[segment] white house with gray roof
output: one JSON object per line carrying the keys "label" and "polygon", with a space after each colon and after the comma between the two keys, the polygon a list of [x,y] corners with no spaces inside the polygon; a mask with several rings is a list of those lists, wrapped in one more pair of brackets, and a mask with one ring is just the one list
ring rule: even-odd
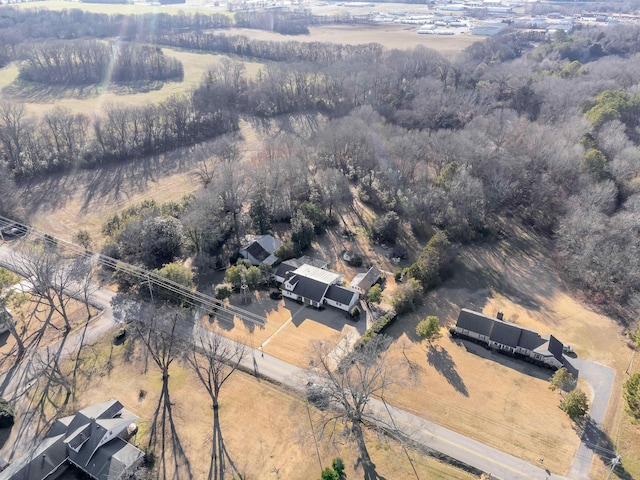
{"label": "white house with gray roof", "polygon": [[283,296],[319,308],[326,304],[347,312],[359,302],[359,294],[356,290],[342,286],[343,276],[333,272],[310,265],[305,264],[295,268],[291,267],[278,272],[282,277],[275,276],[277,279],[282,278],[281,289]]}

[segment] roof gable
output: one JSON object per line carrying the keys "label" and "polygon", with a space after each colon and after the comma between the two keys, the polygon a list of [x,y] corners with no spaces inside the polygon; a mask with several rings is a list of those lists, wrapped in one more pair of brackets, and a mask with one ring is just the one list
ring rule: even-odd
{"label": "roof gable", "polygon": [[254,242],[245,249],[246,252],[249,253],[252,257],[261,262],[265,260],[265,259],[269,257],[270,253],[263,248],[258,242]]}
{"label": "roof gable", "polygon": [[375,267],[371,267],[366,273],[356,275],[351,282],[351,287],[357,287],[365,291],[370,289],[377,281],[380,277],[381,271]]}

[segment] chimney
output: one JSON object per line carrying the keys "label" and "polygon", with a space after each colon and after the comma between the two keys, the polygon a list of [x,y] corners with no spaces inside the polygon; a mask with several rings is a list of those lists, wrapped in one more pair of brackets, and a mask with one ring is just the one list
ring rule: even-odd
{"label": "chimney", "polygon": [[497,315],[497,319],[502,321],[503,319],[504,314],[503,311],[498,311]]}

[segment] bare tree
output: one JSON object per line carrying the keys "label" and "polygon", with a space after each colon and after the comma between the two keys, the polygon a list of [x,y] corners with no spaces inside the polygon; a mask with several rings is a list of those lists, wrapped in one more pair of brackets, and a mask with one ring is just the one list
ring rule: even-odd
{"label": "bare tree", "polygon": [[386,419],[369,409],[370,400],[376,398],[384,402],[384,393],[391,385],[401,381],[402,377],[395,367],[387,362],[387,349],[389,345],[389,338],[379,335],[352,351],[347,346],[345,342],[321,342],[314,346],[313,368],[309,371],[310,377],[310,386],[313,394],[310,399],[315,405],[322,408],[321,431],[332,436],[335,432],[336,422],[344,423],[347,433],[352,436],[357,445],[359,453],[358,463],[363,467],[365,480],[373,480],[379,478],[369,454],[364,435],[364,430],[367,425],[377,425],[390,431],[395,430],[393,418]]}
{"label": "bare tree", "polygon": [[238,247],[240,244],[240,218],[243,207],[249,196],[250,190],[248,183],[249,178],[243,170],[241,163],[243,153],[237,141],[231,138],[224,137],[216,141],[214,152],[216,159],[215,167],[217,171],[215,179],[209,186],[215,189],[215,194],[221,198],[225,212],[232,217],[235,241]]}
{"label": "bare tree", "polygon": [[185,465],[187,478],[191,478],[190,467],[177,432],[173,416],[173,404],[170,399],[169,386],[169,368],[184,350],[184,343],[179,336],[179,329],[185,328],[185,324],[190,315],[190,311],[183,309],[172,309],[165,307],[155,311],[150,319],[138,321],[132,324],[135,331],[144,344],[148,353],[162,374],[162,387],[158,402],[151,424],[148,446],[149,450],[159,444],[160,449],[159,466],[163,478],[167,478],[167,448],[170,442],[172,453],[169,457],[173,459],[175,471],[174,478],[180,478],[181,465]]}
{"label": "bare tree", "polygon": [[344,175],[339,170],[332,168],[318,171],[316,175],[316,183],[322,195],[323,202],[328,210],[329,217],[332,217],[333,208],[336,203],[340,203],[350,199],[351,195],[348,182]]}
{"label": "bare tree", "polygon": [[246,348],[243,344],[227,339],[216,333],[207,332],[202,334],[186,357],[189,365],[195,372],[211,398],[213,411],[212,445],[211,458],[208,476],[209,480],[213,479],[220,480],[224,479],[227,459],[235,474],[241,476],[239,471],[231,459],[223,440],[219,416],[219,397],[221,388],[233,373],[237,370],[246,354]]}

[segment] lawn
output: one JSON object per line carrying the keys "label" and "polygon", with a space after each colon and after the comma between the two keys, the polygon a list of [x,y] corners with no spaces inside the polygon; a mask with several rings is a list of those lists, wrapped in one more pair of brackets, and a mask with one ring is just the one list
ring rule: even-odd
{"label": "lawn", "polygon": [[[439,354],[429,356],[425,345],[418,342],[414,330],[418,322],[428,315],[438,315],[443,325],[455,323],[460,308],[467,307],[493,316],[501,309],[506,319],[544,334],[553,334],[562,341],[573,346],[579,357],[598,362],[613,368],[617,374],[604,429],[615,442],[621,430],[630,461],[629,472],[636,476],[640,473],[631,458],[640,458],[640,446],[629,432],[636,431],[621,414],[620,390],[632,353],[621,333],[621,328],[614,320],[591,309],[576,299],[576,295],[566,289],[553,269],[547,245],[539,243],[525,232],[518,231],[513,238],[494,244],[466,247],[459,250],[454,276],[437,290],[427,295],[419,311],[404,317],[390,328],[390,333],[396,340],[393,348],[397,357],[401,358],[403,344],[408,356],[421,367],[416,378],[423,389],[408,389],[397,396],[399,404],[431,417],[436,421],[534,463],[542,455],[552,471],[567,473],[578,443],[578,437],[565,416],[558,408],[558,395],[549,391],[546,379],[550,373],[496,354],[488,354],[485,349],[462,341],[454,341],[446,335],[438,344]],[[592,477],[597,479],[605,469],[601,460],[595,460]]]}
{"label": "lawn", "polygon": [[[329,465],[332,458],[339,456],[345,460],[347,478],[359,478],[363,473],[354,469],[357,449],[341,436],[337,444],[319,438],[317,455],[309,425],[309,416],[314,418],[316,414],[312,407],[309,411],[304,402],[268,383],[242,373],[235,373],[224,386],[220,398],[220,413],[223,435],[228,451],[244,478],[278,479],[299,478],[318,478],[320,470],[319,461],[324,466]],[[84,384],[75,403],[65,408],[66,413],[115,397],[128,409],[140,417],[139,432],[132,442],[143,448],[147,446],[150,420],[157,405],[161,379],[153,364],[144,374],[144,355],[139,347],[128,344],[113,347],[109,336],[95,346],[86,360],[91,362],[91,368],[85,368]],[[176,469],[183,478],[205,478],[209,462],[211,418],[210,399],[192,371],[177,362],[171,365],[169,383],[173,417],[176,427],[176,436],[171,445],[181,444],[186,455],[175,465],[170,466],[166,478],[176,478]],[[413,470],[399,444],[368,434],[367,439],[372,457],[380,474],[388,479],[407,478],[413,475]],[[413,464],[420,478],[439,479],[472,479],[471,475],[413,451],[409,451]],[[6,454],[12,442],[8,442],[0,454]],[[161,454],[156,450],[156,459]]]}
{"label": "lawn", "polygon": [[205,316],[202,320],[203,327],[218,331],[228,337],[242,342],[254,348],[259,348],[266,353],[302,368],[309,367],[309,361],[313,356],[313,344],[317,342],[330,341],[348,336],[355,341],[366,329],[364,320],[356,322],[347,319],[344,312],[330,308],[319,310],[288,300],[273,301],[266,292],[257,292],[250,295],[251,303],[245,305],[240,294],[236,294],[230,299],[234,305],[266,318],[264,326],[257,326],[252,323],[243,321],[237,317],[232,320],[225,314],[211,318]]}
{"label": "lawn", "polygon": [[[44,317],[46,317],[47,307],[31,294],[27,293],[28,300],[17,309],[12,310],[12,314],[18,331],[23,332],[22,339],[28,338],[42,328]],[[5,332],[0,335],[0,373],[4,373],[14,365],[17,352],[15,339],[9,332]],[[70,299],[65,307],[71,326],[70,334],[84,327],[87,320],[87,312],[86,307],[82,302]],[[54,312],[51,319],[51,327],[47,328],[39,343],[40,347],[57,344],[63,337],[64,319],[58,312]],[[89,307],[92,318],[99,312],[93,307]]]}

